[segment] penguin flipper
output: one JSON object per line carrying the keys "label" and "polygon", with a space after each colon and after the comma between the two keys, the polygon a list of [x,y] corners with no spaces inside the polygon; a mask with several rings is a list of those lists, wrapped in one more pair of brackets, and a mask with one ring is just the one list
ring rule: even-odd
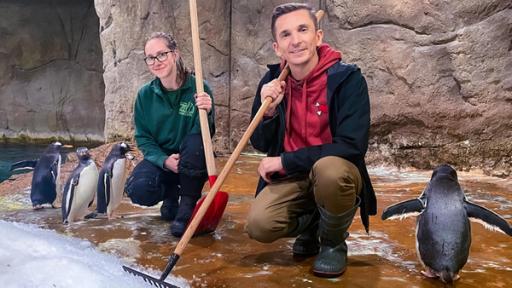
{"label": "penguin flipper", "polygon": [[104,180],[105,188],[106,204],[107,208],[110,203],[111,199],[111,192],[112,186],[111,188],[112,178],[111,173],[105,173]]}
{"label": "penguin flipper", "polygon": [[94,198],[93,198],[88,205],[88,207],[89,209],[92,205],[94,201]]}
{"label": "penguin flipper", "polygon": [[59,172],[59,162],[57,159],[56,162],[55,160],[51,166],[51,173],[55,184],[56,183],[57,183]]}
{"label": "penguin flipper", "polygon": [[383,211],[381,218],[382,220],[399,218],[401,219],[413,216],[416,216],[422,212],[425,207],[424,203],[419,199],[413,199],[401,202],[388,207]]}
{"label": "penguin flipper", "polygon": [[25,160],[17,162],[16,162],[12,164],[10,168],[10,172],[13,172],[18,170],[29,169],[33,170],[37,164],[38,162],[38,160]]}
{"label": "penguin flipper", "polygon": [[464,204],[467,214],[470,219],[483,225],[487,229],[493,231],[497,231],[502,232],[512,237],[512,228],[505,219],[500,216],[492,211],[483,207],[470,202],[465,199]]}
{"label": "penguin flipper", "polygon": [[78,174],[71,177],[68,181],[65,186],[65,193],[63,193],[63,197],[65,197],[64,201],[63,201],[61,209],[62,209],[63,223],[67,224],[68,218],[71,211],[71,207],[75,193],[75,189],[78,187],[80,175]]}
{"label": "penguin flipper", "polygon": [[67,224],[70,211],[71,211],[71,206],[73,199],[74,193],[73,180],[72,178],[67,181],[67,182],[64,189],[61,208],[62,212],[62,219],[64,224]]}
{"label": "penguin flipper", "polygon": [[96,211],[101,214],[105,214],[107,212],[107,208],[110,201],[110,178],[108,174],[110,173],[106,172],[101,172],[99,178],[97,192],[97,204]]}

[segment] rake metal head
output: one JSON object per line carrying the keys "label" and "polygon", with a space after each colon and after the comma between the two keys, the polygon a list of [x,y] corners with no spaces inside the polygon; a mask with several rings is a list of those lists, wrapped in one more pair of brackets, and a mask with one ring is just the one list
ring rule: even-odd
{"label": "rake metal head", "polygon": [[145,280],[144,281],[156,287],[163,288],[180,288],[164,281],[153,277],[147,274],[138,271],[126,266],[123,266],[123,270],[131,274],[136,276],[141,277]]}

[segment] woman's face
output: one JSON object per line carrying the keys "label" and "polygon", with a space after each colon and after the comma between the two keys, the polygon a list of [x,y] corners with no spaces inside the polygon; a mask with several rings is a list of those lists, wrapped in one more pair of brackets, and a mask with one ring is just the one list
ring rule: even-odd
{"label": "woman's face", "polygon": [[155,38],[150,40],[146,43],[145,48],[146,63],[150,72],[160,79],[169,78],[176,79],[176,52],[168,48],[165,41],[159,38]]}

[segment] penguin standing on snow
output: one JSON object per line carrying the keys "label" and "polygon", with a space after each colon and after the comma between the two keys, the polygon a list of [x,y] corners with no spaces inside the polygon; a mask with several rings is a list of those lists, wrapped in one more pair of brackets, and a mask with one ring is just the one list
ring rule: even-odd
{"label": "penguin standing on snow", "polygon": [[448,165],[441,165],[434,170],[430,181],[423,193],[419,198],[406,201],[393,205],[385,209],[382,215],[383,220],[391,218],[403,218],[419,214],[416,230],[417,241],[416,243],[418,256],[426,271],[421,271],[424,276],[431,278],[440,277],[443,282],[450,283],[459,278],[458,273],[467,262],[471,241],[471,230],[469,219],[482,223],[488,229],[495,231],[500,231],[512,237],[512,229],[505,219],[487,209],[468,201],[458,182],[456,171]]}
{"label": "penguin standing on snow", "polygon": [[36,166],[34,168],[31,186],[31,192],[30,196],[34,211],[35,210],[42,209],[44,204],[48,203],[52,205],[52,208],[56,197],[56,191],[60,189],[60,173],[61,157],[60,150],[63,145],[59,142],[54,142],[48,146],[43,154],[36,163],[31,163]]}
{"label": "penguin standing on snow", "polygon": [[130,146],[124,142],[120,142],[122,143],[116,144],[112,147],[111,151],[105,160],[99,176],[97,187],[97,198],[96,202],[97,204],[96,213],[106,215],[110,220],[113,216],[113,213],[120,203],[123,195],[127,174],[127,159],[133,159],[133,156],[129,153],[131,150]]}
{"label": "penguin standing on snow", "polygon": [[84,147],[79,147],[76,152],[79,160],[78,164],[69,177],[64,188],[62,202],[62,210],[63,224],[71,223],[82,219],[89,212],[88,207],[92,206],[96,190],[96,185],[99,173],[97,168],[89,153],[88,149]]}

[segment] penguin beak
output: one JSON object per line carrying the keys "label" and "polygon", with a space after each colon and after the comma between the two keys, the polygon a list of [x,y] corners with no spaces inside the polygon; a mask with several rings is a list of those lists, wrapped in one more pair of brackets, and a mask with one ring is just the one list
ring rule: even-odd
{"label": "penguin beak", "polygon": [[133,154],[129,152],[127,152],[126,154],[125,152],[125,157],[129,160],[134,160],[135,158]]}
{"label": "penguin beak", "polygon": [[125,153],[125,157],[129,160],[134,160],[135,158],[135,156],[131,153],[129,153],[134,151],[134,148],[130,145],[126,144],[127,152]]}

